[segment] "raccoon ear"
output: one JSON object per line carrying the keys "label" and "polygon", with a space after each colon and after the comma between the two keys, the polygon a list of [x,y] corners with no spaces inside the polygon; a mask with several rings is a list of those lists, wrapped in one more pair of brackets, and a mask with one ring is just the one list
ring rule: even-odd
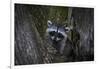
{"label": "raccoon ear", "polygon": [[65,31],[68,32],[71,30],[69,27],[65,27]]}
{"label": "raccoon ear", "polygon": [[53,23],[49,20],[47,22],[48,27],[50,27]]}

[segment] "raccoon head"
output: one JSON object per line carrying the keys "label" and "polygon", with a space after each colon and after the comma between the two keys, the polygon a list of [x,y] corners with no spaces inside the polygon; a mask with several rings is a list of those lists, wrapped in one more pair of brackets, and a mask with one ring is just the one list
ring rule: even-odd
{"label": "raccoon head", "polygon": [[59,43],[59,42],[64,40],[67,39],[67,33],[71,30],[69,29],[71,28],[67,27],[57,24],[55,24],[49,20],[47,22],[48,27],[46,31],[48,34],[51,40],[55,43]]}

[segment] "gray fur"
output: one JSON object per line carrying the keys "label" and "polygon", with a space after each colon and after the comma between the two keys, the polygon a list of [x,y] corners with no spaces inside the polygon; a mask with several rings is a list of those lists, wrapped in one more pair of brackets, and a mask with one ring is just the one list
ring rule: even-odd
{"label": "gray fur", "polygon": [[[46,30],[46,36],[47,36],[49,41],[50,41],[51,44],[52,42],[52,46],[58,47],[60,48],[57,48],[61,55],[63,53],[64,49],[64,48],[66,45],[67,37],[67,33],[71,30],[69,29],[71,28],[62,26],[52,23],[49,19],[47,23],[48,26]],[[50,32],[53,32],[51,37]],[[60,35],[55,35],[58,34]],[[66,32],[66,30],[67,30],[67,31]],[[60,37],[59,38],[59,36],[60,36]],[[62,39],[62,37],[63,37],[63,38]],[[56,41],[53,41],[54,40]]]}

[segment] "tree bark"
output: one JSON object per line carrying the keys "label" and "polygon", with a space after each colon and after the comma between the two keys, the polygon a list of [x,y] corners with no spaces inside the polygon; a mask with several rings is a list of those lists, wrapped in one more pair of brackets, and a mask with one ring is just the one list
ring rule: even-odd
{"label": "tree bark", "polygon": [[46,43],[44,45],[44,41],[43,43],[41,36],[40,38],[39,32],[38,32],[34,22],[34,20],[32,20],[32,16],[30,15],[33,15],[29,12],[29,8],[31,7],[27,6],[18,4],[19,5],[15,4],[15,43],[14,41],[15,45],[15,65],[20,65],[33,64],[37,64],[48,63],[53,62],[50,60],[52,60],[51,56],[52,57],[49,53],[48,55],[48,49],[45,47],[48,46]]}

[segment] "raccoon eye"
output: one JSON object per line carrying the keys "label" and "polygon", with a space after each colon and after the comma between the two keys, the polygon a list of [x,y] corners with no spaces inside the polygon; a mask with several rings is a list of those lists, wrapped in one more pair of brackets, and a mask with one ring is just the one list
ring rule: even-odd
{"label": "raccoon eye", "polygon": [[58,33],[58,37],[60,38],[64,38],[64,36],[60,33]]}
{"label": "raccoon eye", "polygon": [[48,33],[52,36],[54,36],[55,32],[56,31],[53,31]]}

